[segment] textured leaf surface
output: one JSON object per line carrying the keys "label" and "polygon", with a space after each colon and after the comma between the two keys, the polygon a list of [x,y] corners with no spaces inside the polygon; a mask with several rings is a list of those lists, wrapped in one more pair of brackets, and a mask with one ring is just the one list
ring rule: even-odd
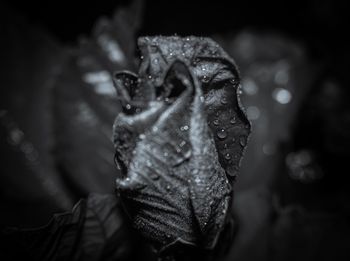
{"label": "textured leaf surface", "polygon": [[155,37],[138,39],[142,57],[138,80],[136,75],[124,72],[116,74],[115,85],[123,110],[116,118],[114,126],[114,139],[116,150],[116,161],[121,168],[124,177],[117,180],[117,187],[126,209],[134,225],[145,237],[150,239],[160,248],[164,249],[177,242],[193,245],[203,248],[213,249],[228,219],[232,196],[232,178],[236,175],[250,129],[250,125],[241,109],[237,98],[238,74],[233,62],[216,43],[206,38]]}

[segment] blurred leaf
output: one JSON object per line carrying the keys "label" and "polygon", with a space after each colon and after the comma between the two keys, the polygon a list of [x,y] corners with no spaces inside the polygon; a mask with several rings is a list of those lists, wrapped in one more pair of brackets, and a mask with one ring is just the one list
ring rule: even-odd
{"label": "blurred leaf", "polygon": [[76,204],[71,212],[55,215],[52,219],[46,226],[36,229],[9,229],[7,238],[12,243],[11,250],[16,252],[9,253],[11,257],[15,256],[17,260],[27,259],[34,260],[119,260],[125,260],[130,257],[131,245],[131,233],[128,226],[123,220],[119,207],[118,201],[114,195],[105,195],[91,194],[86,200],[82,199]]}

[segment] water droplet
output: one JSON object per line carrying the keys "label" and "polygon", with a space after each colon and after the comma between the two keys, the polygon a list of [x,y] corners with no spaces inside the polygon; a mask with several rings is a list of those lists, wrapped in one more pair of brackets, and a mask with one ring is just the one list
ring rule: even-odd
{"label": "water droplet", "polygon": [[126,106],[125,106],[127,110],[130,110],[131,109],[131,105],[130,104],[126,104]]}
{"label": "water droplet", "polygon": [[159,175],[153,172],[151,174],[151,179],[153,180],[157,180],[161,177]]}
{"label": "water droplet", "polygon": [[153,62],[155,65],[159,64],[159,59],[157,58],[156,57],[153,61]]}
{"label": "water droplet", "polygon": [[219,120],[217,119],[216,118],[213,122],[214,125],[217,126],[219,125]]}
{"label": "water droplet", "polygon": [[185,125],[183,126],[181,126],[180,129],[182,131],[187,131],[189,128],[189,126]]}
{"label": "water droplet", "polygon": [[139,136],[139,140],[140,139],[142,140],[146,138],[145,134],[140,134]]}
{"label": "water droplet", "polygon": [[158,131],[158,127],[154,126],[153,125],[152,130],[153,132],[157,132]]}
{"label": "water droplet", "polygon": [[218,131],[217,134],[218,138],[221,139],[225,139],[227,137],[227,133],[226,133],[225,129],[222,129]]}
{"label": "water droplet", "polygon": [[144,58],[144,56],[141,56],[140,59],[143,60]]}
{"label": "water droplet", "polygon": [[186,141],[180,141],[182,142],[178,145],[181,147],[183,147],[186,143]]}
{"label": "water droplet", "polygon": [[228,98],[224,97],[220,100],[223,105],[226,105],[227,103],[227,99]]}
{"label": "water droplet", "polygon": [[146,163],[147,166],[150,167],[152,166],[152,164],[150,160],[147,160]]}
{"label": "water droplet", "polygon": [[169,191],[171,188],[170,184],[169,186],[168,184],[166,187],[166,191],[167,189]]}
{"label": "water droplet", "polygon": [[228,160],[232,159],[231,158],[231,155],[228,153],[225,154],[225,159]]}
{"label": "water droplet", "polygon": [[246,145],[246,141],[245,137],[242,136],[242,138],[241,136],[239,141],[241,146],[244,147]]}
{"label": "water droplet", "polygon": [[148,79],[152,79],[152,75],[150,75],[149,74]]}
{"label": "water droplet", "polygon": [[236,118],[234,117],[232,118],[231,118],[230,122],[231,124],[235,124],[236,122]]}
{"label": "water droplet", "polygon": [[205,74],[202,78],[202,81],[205,82],[205,83],[209,81],[209,79]]}
{"label": "water droplet", "polygon": [[230,165],[229,167],[228,165],[226,172],[228,176],[232,177],[236,177],[238,173],[238,170],[236,166],[232,165]]}

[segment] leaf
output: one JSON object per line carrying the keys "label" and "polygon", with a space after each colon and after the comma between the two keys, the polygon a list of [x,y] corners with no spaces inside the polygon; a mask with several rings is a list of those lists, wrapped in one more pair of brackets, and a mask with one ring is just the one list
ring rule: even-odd
{"label": "leaf", "polygon": [[[121,165],[124,177],[117,180],[117,187],[126,209],[134,225],[146,238],[150,239],[161,252],[178,244],[192,245],[202,249],[214,249],[220,236],[229,240],[231,236],[226,233],[232,226],[230,211],[232,195],[231,185],[238,170],[239,164],[250,130],[250,125],[240,105],[237,92],[239,77],[234,63],[218,45],[210,39],[193,37],[145,37],[138,40],[142,61],[139,71],[139,78],[136,84],[127,92],[123,85],[116,84],[117,92],[123,101],[124,111],[117,116],[114,126],[114,141],[116,149],[116,160]],[[148,94],[147,98],[137,97],[135,89]]]}
{"label": "leaf", "polygon": [[192,36],[182,38],[177,36],[167,37],[158,36],[160,37],[143,37],[139,38],[138,43],[143,59],[139,71],[140,77],[150,77],[153,81],[153,85],[160,86],[167,67],[175,60],[180,60],[186,62],[193,74],[199,79],[205,100],[205,104],[208,123],[213,134],[219,158],[220,163],[225,170],[231,182],[233,181],[238,171],[241,159],[245,149],[250,131],[250,123],[247,118],[240,102],[239,91],[240,79],[237,67],[234,62],[218,44],[209,38],[196,37]]}
{"label": "leaf", "polygon": [[54,132],[56,141],[55,154],[59,168],[72,192],[79,198],[87,195],[92,192],[103,193],[113,193],[113,181],[118,175],[113,160],[114,150],[111,141],[112,132],[111,128],[116,113],[120,111],[120,107],[115,101],[115,93],[112,80],[112,75],[115,70],[129,69],[134,67],[134,59],[135,43],[135,34],[140,22],[140,17],[142,10],[142,1],[136,0],[125,5],[119,6],[112,19],[101,19],[97,23],[90,38],[81,39],[79,48],[72,50],[66,60],[54,87],[54,107],[55,127]]}
{"label": "leaf", "polygon": [[[131,233],[128,226],[123,220],[119,207],[119,203],[114,195],[104,195],[92,194],[85,200],[80,200],[75,206],[71,212],[55,215],[51,221],[46,226],[36,229],[13,229],[7,232],[9,238],[15,245],[16,252],[23,250],[22,254],[26,259],[35,260],[125,260],[131,257],[132,244]],[[21,256],[17,259],[21,261]]]}

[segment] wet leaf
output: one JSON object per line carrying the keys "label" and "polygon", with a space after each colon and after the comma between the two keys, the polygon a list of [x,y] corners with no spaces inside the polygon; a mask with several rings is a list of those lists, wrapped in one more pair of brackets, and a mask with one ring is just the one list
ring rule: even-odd
{"label": "wet leaf", "polygon": [[[241,109],[237,93],[239,81],[237,70],[233,62],[215,42],[206,38],[155,37],[155,38],[139,38],[139,46],[141,50],[142,61],[137,82],[134,74],[120,73],[116,75],[115,84],[123,110],[116,118],[114,126],[114,140],[116,151],[116,160],[123,173],[123,178],[117,179],[117,188],[134,226],[160,250],[165,250],[169,247],[178,244],[192,245],[204,249],[214,249],[225,226],[231,218],[229,214],[232,196],[232,181],[237,172],[250,129],[250,125]],[[220,124],[211,124],[217,119]]]}

